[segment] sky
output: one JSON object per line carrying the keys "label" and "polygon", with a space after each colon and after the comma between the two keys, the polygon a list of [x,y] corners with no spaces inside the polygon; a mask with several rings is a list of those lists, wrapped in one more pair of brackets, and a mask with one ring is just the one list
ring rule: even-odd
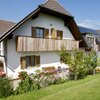
{"label": "sky", "polygon": [[[100,29],[100,0],[57,0],[63,7],[73,15],[75,20],[78,25],[83,26],[88,28],[99,29]],[[2,20],[6,20],[14,22],[19,22],[21,20],[31,12],[35,9],[42,3],[46,1],[47,0],[0,0],[0,19]]]}

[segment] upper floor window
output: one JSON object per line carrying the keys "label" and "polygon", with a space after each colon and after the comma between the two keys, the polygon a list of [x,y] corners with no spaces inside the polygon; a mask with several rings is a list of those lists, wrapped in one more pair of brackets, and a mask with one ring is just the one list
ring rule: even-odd
{"label": "upper floor window", "polygon": [[62,39],[63,37],[63,31],[59,30],[55,30],[53,27],[51,30],[51,38],[56,39]]}
{"label": "upper floor window", "polygon": [[32,37],[35,38],[47,38],[58,39],[62,39],[63,37],[63,31],[54,29],[53,27],[51,30],[51,34],[49,34],[49,29],[44,28],[40,27],[32,27]]}
{"label": "upper floor window", "polygon": [[88,42],[91,46],[95,45],[95,37],[91,36],[87,36],[86,38]]}
{"label": "upper floor window", "polygon": [[57,30],[57,39],[62,39],[63,37],[63,31],[59,30]]}
{"label": "upper floor window", "polygon": [[36,28],[36,38],[43,38],[44,36],[44,28]]}
{"label": "upper floor window", "polygon": [[49,29],[38,27],[32,27],[32,37],[35,38],[49,38]]}

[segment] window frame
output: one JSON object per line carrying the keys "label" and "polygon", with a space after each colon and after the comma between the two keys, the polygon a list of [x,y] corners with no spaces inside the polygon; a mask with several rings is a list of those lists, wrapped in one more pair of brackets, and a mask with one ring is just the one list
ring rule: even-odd
{"label": "window frame", "polygon": [[[41,27],[36,27],[36,38],[44,38],[44,31],[45,29]],[[42,34],[39,33],[39,35],[37,35],[37,29],[39,29],[43,31],[42,35],[43,33],[43,36],[41,37],[38,36]]]}
{"label": "window frame", "polygon": [[[91,46],[94,46],[95,45],[95,36],[92,35],[86,35],[87,42],[89,43]],[[93,41],[91,42],[91,41]],[[92,40],[93,39],[93,40]],[[93,42],[93,43],[92,43]]]}
{"label": "window frame", "polygon": [[[40,55],[26,55],[28,56],[24,56],[20,57],[20,61],[21,69],[24,69],[28,67],[39,67],[40,65]],[[24,65],[23,67],[22,60],[24,60]],[[37,57],[39,57],[39,61],[37,61]],[[32,61],[34,57],[34,61],[32,62]],[[39,62],[39,64],[36,63]],[[34,65],[33,63],[34,62]]]}

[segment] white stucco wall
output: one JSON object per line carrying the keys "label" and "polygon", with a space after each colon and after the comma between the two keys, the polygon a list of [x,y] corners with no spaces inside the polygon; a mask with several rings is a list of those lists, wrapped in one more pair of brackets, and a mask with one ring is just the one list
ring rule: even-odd
{"label": "white stucco wall", "polygon": [[[43,67],[53,66],[57,67],[60,66],[65,67],[65,65],[60,63],[60,59],[56,52],[29,52],[31,53],[25,52],[21,52],[23,53],[16,52],[16,47],[15,38],[18,34],[19,35],[31,36],[31,27],[34,26],[39,27],[43,27],[51,30],[51,28],[55,28],[57,30],[62,30],[63,32],[63,38],[66,39],[70,39],[74,40],[74,39],[71,33],[67,27],[65,26],[64,25],[64,21],[62,19],[47,15],[43,14],[40,14],[39,17],[33,20],[34,19],[30,19],[21,26],[15,31],[12,33],[14,34],[13,39],[7,41],[7,64],[13,69],[14,69],[16,73],[20,71],[21,71],[20,64],[20,58],[21,56],[32,55],[40,55],[40,60],[41,66],[39,67],[34,67],[36,68],[29,67],[26,69],[24,70],[30,72],[31,74],[34,70],[39,69],[41,69]],[[9,73],[11,73],[10,70]],[[51,33],[50,30],[49,32]],[[10,76],[12,76],[11,74]]]}
{"label": "white stucco wall", "polygon": [[4,56],[2,55],[4,55],[3,50],[3,42],[0,42],[0,55]]}
{"label": "white stucco wall", "polygon": [[62,30],[63,32],[63,38],[66,39],[74,39],[71,33],[67,27],[65,26],[64,25],[64,21],[62,19],[48,15],[44,14],[40,14],[39,17],[33,20],[34,19],[30,19],[26,22],[19,28],[14,32],[14,36],[20,35],[31,36],[31,28],[32,26],[39,27],[43,27],[49,29],[49,34],[50,33],[52,32],[50,31],[53,27],[54,28],[57,30]]}

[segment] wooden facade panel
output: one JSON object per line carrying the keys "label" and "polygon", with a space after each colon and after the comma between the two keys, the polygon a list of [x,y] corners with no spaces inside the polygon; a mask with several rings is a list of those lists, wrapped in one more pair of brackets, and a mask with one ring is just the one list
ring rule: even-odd
{"label": "wooden facade panel", "polygon": [[17,37],[16,42],[16,48],[18,52],[24,52],[22,51],[26,52],[39,51],[56,51],[61,50],[61,46],[63,45],[66,49],[67,50],[71,50],[75,48],[79,49],[78,48],[79,46],[79,42],[78,41],[66,40],[67,39],[62,40],[50,39],[37,38],[27,37]]}

